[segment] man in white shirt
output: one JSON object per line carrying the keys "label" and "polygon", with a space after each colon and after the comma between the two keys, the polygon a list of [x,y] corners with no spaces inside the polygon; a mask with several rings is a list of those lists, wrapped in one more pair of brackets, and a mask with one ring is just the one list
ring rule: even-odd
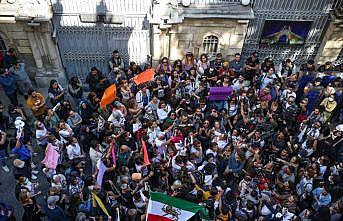
{"label": "man in white shirt", "polygon": [[74,137],[71,138],[71,143],[66,147],[67,153],[69,160],[73,160],[75,158],[82,157],[81,149],[79,144],[78,143],[77,139]]}

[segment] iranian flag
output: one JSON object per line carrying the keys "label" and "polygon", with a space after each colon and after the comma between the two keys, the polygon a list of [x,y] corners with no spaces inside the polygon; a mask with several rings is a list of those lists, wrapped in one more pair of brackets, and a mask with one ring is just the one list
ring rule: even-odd
{"label": "iranian flag", "polygon": [[193,216],[198,212],[202,218],[207,218],[207,212],[204,206],[201,206],[197,204],[184,200],[174,197],[168,196],[168,195],[156,192],[150,192],[150,198],[147,210],[147,214],[146,221],[186,221]]}

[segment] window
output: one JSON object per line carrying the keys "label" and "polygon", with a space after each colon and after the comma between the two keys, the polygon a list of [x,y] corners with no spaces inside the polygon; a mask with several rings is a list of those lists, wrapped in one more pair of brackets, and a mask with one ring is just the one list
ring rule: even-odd
{"label": "window", "polygon": [[218,37],[211,35],[210,36],[206,36],[203,41],[203,52],[207,54],[208,54],[209,58],[211,56],[213,56],[217,53],[218,47]]}
{"label": "window", "polygon": [[4,56],[6,52],[6,47],[4,42],[1,36],[0,37],[0,54],[1,52]]}

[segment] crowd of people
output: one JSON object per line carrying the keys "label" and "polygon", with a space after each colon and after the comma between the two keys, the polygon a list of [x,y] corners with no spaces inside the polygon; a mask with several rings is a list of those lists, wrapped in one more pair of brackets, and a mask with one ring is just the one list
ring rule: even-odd
{"label": "crowd of people", "polygon": [[[2,60],[0,82],[11,103],[6,112],[4,105],[0,103],[0,162],[4,171],[9,172],[5,159],[9,152],[15,155],[13,174],[16,181],[15,196],[24,209],[24,215],[16,219],[26,221],[40,221],[44,214],[50,221],[69,220],[145,220],[150,191],[160,192],[205,206],[209,215],[209,220],[229,221],[279,221],[337,221],[342,220],[343,204],[342,196],[343,150],[343,98],[342,65],[334,66],[329,62],[317,68],[313,60],[296,66],[290,58],[278,65],[269,57],[262,60],[256,51],[244,62],[238,52],[231,61],[226,61],[219,52],[211,62],[204,53],[198,59],[189,51],[183,59],[172,62],[165,56],[155,68],[154,81],[136,85],[132,79],[145,70],[132,61],[127,68],[116,50],[108,63],[109,73],[103,73],[95,67],[91,68],[84,83],[75,75],[64,88],[57,80],[51,80],[47,98],[39,90],[34,89],[22,63],[18,63],[14,48],[10,49]],[[104,108],[100,108],[99,104],[106,89],[116,83],[116,99]],[[0,203],[0,220],[14,220],[13,211],[7,203]],[[48,190],[42,190],[35,182],[38,173],[43,173],[49,183]],[[45,153],[42,161],[33,162],[32,157],[37,152]],[[18,93],[24,96],[27,103],[20,105],[17,98]],[[43,194],[46,204],[40,205],[35,199]],[[16,128],[11,140],[7,134],[11,127]],[[27,105],[32,113],[26,113],[23,105]],[[200,220],[198,213],[191,220]],[[225,96],[213,92],[219,89]],[[28,116],[34,116],[33,124]]]}

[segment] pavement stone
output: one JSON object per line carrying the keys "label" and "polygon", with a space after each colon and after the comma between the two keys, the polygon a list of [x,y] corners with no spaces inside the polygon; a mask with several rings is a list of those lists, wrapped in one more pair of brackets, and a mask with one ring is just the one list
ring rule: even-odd
{"label": "pavement stone", "polygon": [[[0,201],[6,202],[14,207],[15,216],[17,220],[21,220],[23,212],[23,209],[20,203],[15,197],[15,180],[13,174],[13,160],[16,159],[16,155],[12,156],[10,155],[6,161],[8,166],[10,170],[8,173],[4,172],[0,167],[0,181],[3,185],[0,185]],[[33,137],[31,141],[34,149],[38,154],[37,156],[33,156],[33,161],[36,166],[38,166],[34,169],[39,171],[37,182],[40,184],[38,189],[42,191],[41,195],[37,196],[37,200],[40,205],[44,205],[45,201],[45,193],[49,187],[49,183],[47,181],[45,176],[41,170],[41,166],[40,163],[44,156],[44,150],[38,148],[35,144],[35,140]],[[20,95],[18,95],[19,103],[25,107],[25,113],[29,116],[30,122],[29,122],[33,129],[33,123],[34,119],[31,115],[31,111],[26,107],[26,102],[24,98]],[[8,105],[10,102],[6,96],[1,87],[0,92],[0,101],[4,104],[6,111]],[[47,95],[47,89],[38,90],[45,96]],[[13,132],[9,131],[9,139],[14,139]],[[45,221],[45,218],[41,219]]]}

